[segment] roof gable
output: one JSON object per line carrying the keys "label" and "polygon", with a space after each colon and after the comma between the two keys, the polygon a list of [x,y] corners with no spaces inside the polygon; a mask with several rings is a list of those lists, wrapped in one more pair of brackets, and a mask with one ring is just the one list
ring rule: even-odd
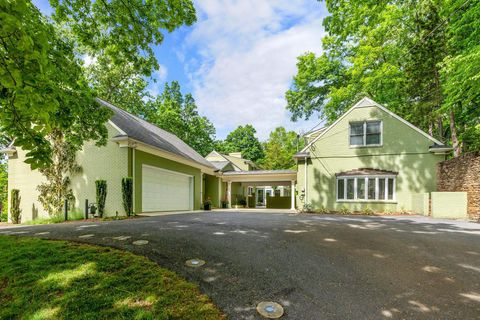
{"label": "roof gable", "polygon": [[124,133],[123,136],[136,140],[150,146],[157,148],[209,168],[214,168],[214,166],[193,149],[175,135],[160,128],[124,110],[119,108],[108,102],[97,98],[96,100],[102,105],[112,110],[114,114],[110,120],[110,123],[120,132]]}
{"label": "roof gable", "polygon": [[359,101],[340,117],[317,136],[306,145],[300,152],[305,152],[317,141],[333,128],[340,122],[345,118],[354,110],[358,108],[371,107],[376,107],[389,115],[393,118],[403,123],[433,142],[438,145],[444,145],[443,143],[428,134],[388,109],[369,98],[365,97]]}

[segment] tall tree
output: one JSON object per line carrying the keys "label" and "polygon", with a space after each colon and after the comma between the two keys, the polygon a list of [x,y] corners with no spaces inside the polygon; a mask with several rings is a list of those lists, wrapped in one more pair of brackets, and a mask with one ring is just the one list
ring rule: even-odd
{"label": "tall tree", "polygon": [[73,49],[74,42],[58,37],[54,28],[30,1],[20,0],[0,2],[0,69],[0,132],[15,140],[16,145],[28,151],[25,161],[35,168],[48,166],[51,162],[52,149],[47,137],[54,127],[66,131],[65,137],[68,142],[77,147],[81,146],[84,140],[96,140],[100,143],[106,142],[106,129],[103,124],[109,118],[109,112],[104,108],[100,108],[94,101],[92,92],[83,75],[79,60],[75,57]]}
{"label": "tall tree", "polygon": [[264,144],[265,154],[265,158],[263,159],[261,164],[262,168],[271,170],[282,169],[291,169],[295,167],[295,162],[293,158],[294,154],[303,147],[303,143],[304,139],[299,138],[296,132],[292,131],[286,131],[284,127],[278,127],[273,131],[271,132],[268,141]]}
{"label": "tall tree", "polygon": [[229,133],[224,141],[219,141],[216,145],[216,149],[221,152],[225,153],[236,152],[241,152],[243,158],[256,162],[260,162],[264,157],[264,151],[262,145],[256,136],[256,131],[253,126],[249,124],[244,126],[239,126],[233,131]]}
{"label": "tall tree", "polygon": [[119,66],[129,64],[141,74],[149,76],[152,70],[160,68],[158,62],[154,54],[153,47],[160,44],[163,40],[163,30],[171,32],[183,25],[192,25],[196,20],[195,8],[191,0],[107,0],[88,1],[82,0],[50,0],[50,4],[55,10],[52,18],[65,29],[66,33],[73,37],[78,43],[77,50],[94,58],[101,56],[108,57],[112,64]]}
{"label": "tall tree", "polygon": [[[390,1],[382,0],[370,0],[355,2],[339,0],[326,0],[330,15],[323,22],[328,35],[323,39],[324,53],[319,56],[309,53],[299,57],[297,74],[290,89],[286,94],[288,104],[287,109],[292,112],[292,119],[307,118],[318,112],[331,123],[356,101],[366,95],[385,105],[411,122],[442,140],[451,140],[456,155],[460,154],[462,144],[469,134],[476,134],[475,126],[468,122],[464,115],[473,112],[475,104],[470,102],[465,108],[459,99],[461,90],[475,91],[475,77],[478,73],[478,64],[475,31],[468,42],[454,39],[460,34],[466,34],[478,24],[478,3],[468,1],[428,0],[413,1],[407,0]],[[454,52],[453,47],[469,56],[469,61],[462,60],[467,77],[460,79],[458,53]],[[454,82],[465,84],[459,91]],[[469,99],[477,99],[473,93]]]}
{"label": "tall tree", "polygon": [[147,103],[147,112],[146,119],[163,129],[174,134],[202,155],[204,156],[213,150],[213,146],[215,135],[215,128],[211,122],[204,116],[199,116],[195,100],[191,94],[182,94],[180,86],[176,80],[170,83],[166,83],[163,92],[153,100]]}

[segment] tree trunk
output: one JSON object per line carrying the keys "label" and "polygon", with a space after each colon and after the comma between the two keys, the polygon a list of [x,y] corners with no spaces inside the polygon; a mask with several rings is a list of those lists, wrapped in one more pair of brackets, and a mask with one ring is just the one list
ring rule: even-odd
{"label": "tree trunk", "polygon": [[460,156],[461,152],[461,147],[458,139],[456,126],[455,125],[455,118],[453,110],[450,110],[449,114],[450,122],[451,137],[454,154],[454,157],[456,157]]}
{"label": "tree trunk", "polygon": [[442,117],[438,117],[437,119],[438,127],[439,140],[443,142],[444,140],[444,135],[443,124]]}

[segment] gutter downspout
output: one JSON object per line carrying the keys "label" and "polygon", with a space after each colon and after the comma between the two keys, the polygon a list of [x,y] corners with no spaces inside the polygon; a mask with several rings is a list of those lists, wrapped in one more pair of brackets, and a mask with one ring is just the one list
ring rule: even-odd
{"label": "gutter downspout", "polygon": [[307,171],[308,163],[308,159],[309,158],[305,157],[304,176],[305,174],[304,185],[305,194],[304,197],[304,203],[307,204],[308,202],[307,190],[308,182],[308,174],[307,176],[308,169]]}

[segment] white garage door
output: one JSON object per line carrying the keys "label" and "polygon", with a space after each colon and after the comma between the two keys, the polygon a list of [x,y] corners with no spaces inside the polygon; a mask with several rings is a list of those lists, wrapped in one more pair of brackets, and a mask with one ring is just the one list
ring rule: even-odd
{"label": "white garage door", "polygon": [[162,211],[193,210],[193,177],[188,175],[183,174],[146,165],[142,165],[142,212]]}

